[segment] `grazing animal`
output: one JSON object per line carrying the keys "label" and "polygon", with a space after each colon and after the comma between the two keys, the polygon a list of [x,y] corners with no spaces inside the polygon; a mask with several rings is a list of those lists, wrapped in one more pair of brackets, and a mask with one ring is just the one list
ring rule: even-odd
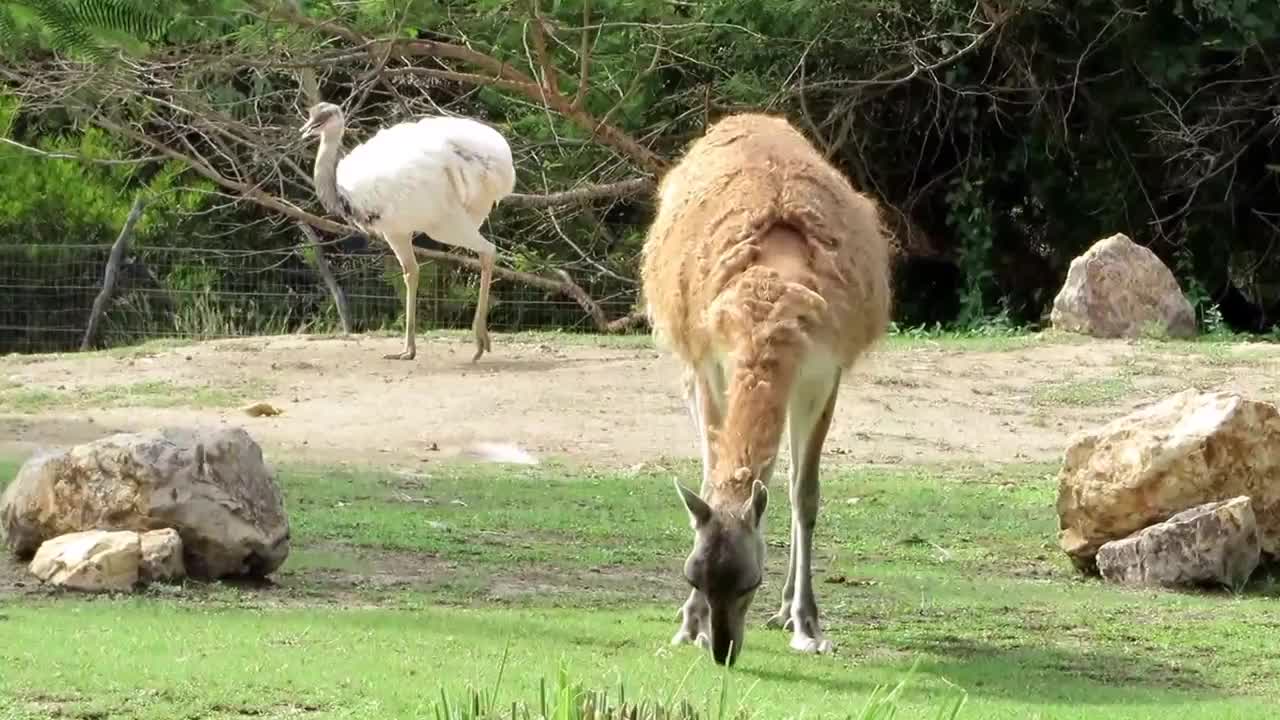
{"label": "grazing animal", "polygon": [[496,256],[495,247],[478,232],[494,205],[514,191],[515,174],[510,147],[501,133],[480,122],[464,118],[429,117],[384,128],[339,160],[345,125],[342,111],[336,104],[322,102],[313,106],[300,134],[321,138],[314,167],[314,186],[325,209],[344,218],[368,234],[384,237],[402,267],[406,293],[404,351],[385,358],[410,360],[415,357],[416,304],[419,270],[411,239],[416,232],[424,232],[438,242],[476,251],[481,263],[480,291],[473,326],[477,348],[472,363],[491,348],[487,325],[490,283]]}
{"label": "grazing animal", "polygon": [[747,612],[763,577],[765,559],[764,520],[771,477],[785,422],[790,448],[791,547],[781,607],[767,624],[792,630],[791,648],[808,653],[825,653],[833,647],[820,628],[811,572],[813,540],[819,500],[819,459],[833,413],[841,376],[887,329],[890,301],[888,238],[873,200],[859,193],[783,118],[743,113],[720,120],[695,142],[660,184],[657,214],[643,246],[643,291],[654,336],[682,362],[684,394],[701,444],[703,474],[700,494],[675,483],[694,530],[694,546],[683,567],[692,590],[681,611],[681,627],[671,641],[709,647],[717,664],[733,664],[742,646]]}

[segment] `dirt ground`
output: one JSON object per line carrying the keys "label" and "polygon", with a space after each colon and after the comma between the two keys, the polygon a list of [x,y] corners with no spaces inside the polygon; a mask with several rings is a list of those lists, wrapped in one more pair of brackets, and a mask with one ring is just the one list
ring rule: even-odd
{"label": "dirt ground", "polygon": [[[210,342],[152,352],[0,357],[0,382],[11,388],[41,389],[109,400],[15,412],[0,405],[0,454],[21,456],[40,448],[83,442],[106,434],[165,424],[223,423],[244,425],[275,461],[372,464],[403,467],[455,454],[478,441],[511,442],[536,455],[592,464],[623,465],[697,456],[697,449],[680,392],[676,362],[652,348],[521,341],[495,335],[493,352],[472,366],[469,343],[452,340],[421,341],[416,362],[384,360],[381,355],[399,348],[397,337],[315,338],[286,336]],[[848,462],[895,463],[1056,461],[1072,432],[1101,423],[1166,393],[1190,386],[1234,389],[1269,397],[1280,360],[1280,346],[1218,346],[1212,355],[1186,345],[1097,341],[1085,343],[1034,343],[1018,349],[963,350],[945,343],[885,344],[845,377],[826,453]],[[227,388],[252,388],[241,404],[203,409],[176,407],[129,407],[128,393],[109,390],[143,382],[193,394]],[[249,417],[241,406],[263,400],[284,411],[279,416]]]}

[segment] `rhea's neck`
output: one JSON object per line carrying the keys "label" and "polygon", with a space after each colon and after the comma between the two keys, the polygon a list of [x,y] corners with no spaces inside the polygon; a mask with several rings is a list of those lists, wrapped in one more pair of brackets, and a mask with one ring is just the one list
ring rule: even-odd
{"label": "rhea's neck", "polygon": [[340,216],[344,215],[337,185],[336,172],[342,141],[343,127],[327,129],[321,134],[319,148],[315,162],[313,181],[319,199],[328,212]]}

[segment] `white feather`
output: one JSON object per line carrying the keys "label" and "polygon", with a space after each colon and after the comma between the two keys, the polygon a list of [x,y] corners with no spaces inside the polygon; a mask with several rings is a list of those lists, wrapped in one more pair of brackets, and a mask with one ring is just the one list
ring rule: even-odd
{"label": "white feather", "polygon": [[373,226],[376,231],[393,235],[405,235],[420,231],[429,233],[442,217],[456,218],[460,213],[469,217],[473,226],[478,229],[493,206],[514,191],[515,173],[509,144],[499,132],[480,122],[465,118],[445,117],[428,117],[417,121],[402,123],[382,129],[368,140],[352,149],[337,165],[337,184],[355,206],[379,216]]}
{"label": "white feather", "polygon": [[535,465],[539,464],[539,459],[515,445],[507,443],[487,442],[476,442],[469,446],[463,453],[472,457],[490,462]]}

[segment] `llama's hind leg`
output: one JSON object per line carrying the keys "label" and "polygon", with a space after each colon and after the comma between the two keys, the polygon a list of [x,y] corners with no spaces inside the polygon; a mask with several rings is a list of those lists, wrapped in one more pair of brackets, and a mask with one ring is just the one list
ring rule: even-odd
{"label": "llama's hind leg", "polygon": [[[789,617],[784,625],[793,631],[791,648],[808,653],[826,653],[834,648],[821,631],[812,579],[812,559],[813,537],[819,506],[819,461],[834,410],[838,393],[840,373],[837,369],[829,382],[805,383],[791,403],[789,429],[792,464],[790,495],[792,506],[792,549],[789,587],[784,589],[784,607],[789,604]],[[793,592],[788,602],[785,589]]]}

